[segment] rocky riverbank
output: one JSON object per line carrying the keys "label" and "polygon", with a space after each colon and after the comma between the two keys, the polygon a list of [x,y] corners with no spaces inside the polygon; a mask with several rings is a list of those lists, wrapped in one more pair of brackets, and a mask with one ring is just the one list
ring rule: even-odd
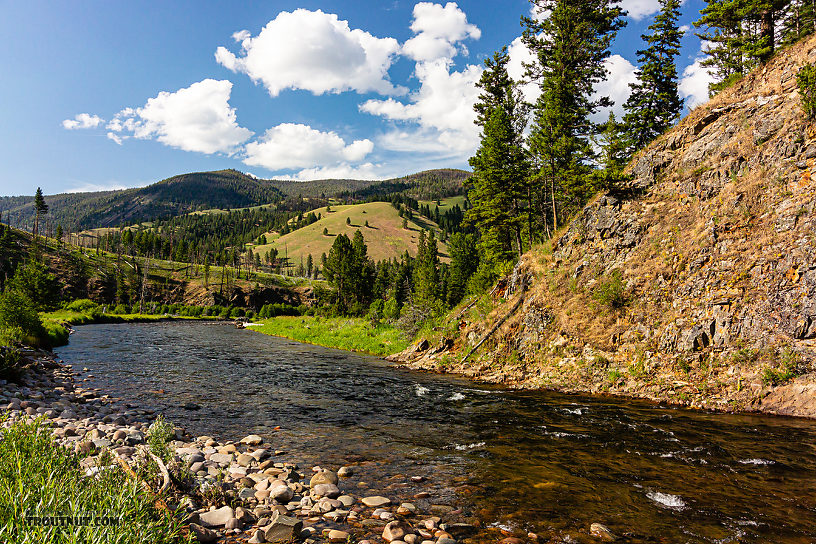
{"label": "rocky riverbank", "polygon": [[[199,542],[270,542],[300,540],[310,544],[318,542],[389,542],[393,544],[452,544],[471,540],[480,531],[479,522],[451,504],[437,504],[429,491],[415,492],[408,498],[395,491],[423,485],[423,476],[389,477],[387,486],[376,485],[376,489],[390,489],[392,493],[372,494],[370,485],[354,480],[355,466],[303,468],[287,460],[287,455],[260,436],[251,434],[238,441],[219,441],[209,436],[190,437],[180,428],[175,428],[168,445],[172,456],[163,479],[161,496]],[[4,426],[19,418],[42,418],[52,427],[55,443],[79,453],[89,478],[112,463],[136,467],[151,455],[146,444],[149,426],[158,414],[84,386],[72,369],[46,352],[30,351],[23,354],[29,363],[17,383],[0,381],[0,407],[5,408]]]}

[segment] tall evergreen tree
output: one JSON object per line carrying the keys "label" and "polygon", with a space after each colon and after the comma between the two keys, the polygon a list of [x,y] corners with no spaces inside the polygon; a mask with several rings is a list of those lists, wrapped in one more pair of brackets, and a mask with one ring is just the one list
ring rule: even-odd
{"label": "tall evergreen tree", "polygon": [[34,206],[35,214],[35,220],[34,231],[33,233],[35,236],[39,234],[40,217],[48,213],[49,208],[44,199],[42,191],[40,187],[38,187],[35,194]]}
{"label": "tall evergreen tree", "polygon": [[478,228],[481,234],[480,243],[486,261],[500,264],[511,260],[523,252],[522,236],[529,223],[528,165],[522,144],[526,113],[520,93],[507,72],[508,55],[506,46],[485,61],[486,67],[478,84],[482,91],[475,109],[477,113],[477,124],[482,127],[480,147],[469,161],[474,173],[467,183],[472,187],[469,196],[474,206],[466,213],[466,220]]}
{"label": "tall evergreen tree", "polygon": [[678,76],[675,60],[679,53],[680,41],[682,34],[678,27],[678,19],[680,15],[680,0],[660,0],[661,8],[653,24],[648,27],[651,33],[642,36],[648,47],[637,52],[640,67],[636,73],[638,81],[630,85],[632,91],[624,106],[626,112],[623,120],[629,141],[629,155],[643,147],[665,131],[677,121],[684,105],[678,93]]}
{"label": "tall evergreen tree", "polygon": [[607,122],[601,125],[601,135],[596,141],[597,146],[600,150],[598,161],[600,168],[596,173],[597,185],[601,190],[613,190],[619,187],[626,177],[623,172],[630,156],[627,146],[630,142],[624,133],[623,125],[616,120],[614,113],[610,112]]}
{"label": "tall evergreen tree", "polygon": [[524,17],[523,41],[537,59],[528,68],[528,77],[539,83],[541,94],[533,109],[533,123],[529,144],[540,192],[541,214],[550,216],[552,227],[557,228],[560,220],[576,210],[587,201],[594,189],[590,174],[594,157],[591,138],[598,130],[589,117],[601,107],[612,105],[608,97],[592,98],[594,87],[608,75],[604,63],[610,54],[609,48],[617,32],[625,23],[622,17],[625,13],[615,1],[603,0],[533,0],[534,8],[539,14],[548,13],[547,17],[537,19]]}
{"label": "tall evergreen tree", "polygon": [[418,251],[413,271],[413,291],[415,304],[428,308],[436,306],[440,296],[439,283],[439,260],[437,243],[433,231],[426,237],[424,230],[420,230],[418,245]]}
{"label": "tall evergreen tree", "polygon": [[788,9],[792,0],[706,0],[707,6],[701,10],[701,18],[694,23],[696,28],[705,27],[704,31],[696,35],[709,43],[708,57],[702,64],[714,68],[718,80],[709,87],[712,93],[726,87],[759,65],[770,59],[776,48],[777,36],[780,29],[789,18]]}

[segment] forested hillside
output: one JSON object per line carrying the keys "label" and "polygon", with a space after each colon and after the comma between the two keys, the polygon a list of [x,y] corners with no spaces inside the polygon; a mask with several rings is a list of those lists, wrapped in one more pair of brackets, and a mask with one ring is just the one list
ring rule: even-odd
{"label": "forested hillside", "polygon": [[[91,228],[119,226],[175,216],[202,209],[219,208],[237,208],[271,203],[282,199],[281,193],[267,181],[256,179],[234,170],[185,174],[167,179],[143,188],[97,193],[83,193],[48,196],[49,213],[47,218],[53,232],[57,225],[73,231]],[[28,228],[34,223],[33,197],[0,198],[0,209],[13,226]]]}
{"label": "forested hillside", "polygon": [[400,357],[424,368],[454,369],[483,379],[576,392],[615,393],[718,409],[754,409],[816,418],[816,221],[816,142],[813,63],[816,58],[816,36],[790,47],[733,84],[636,155],[624,173],[624,181],[595,197],[546,244],[529,251],[489,294],[477,295],[446,319],[444,324]]}

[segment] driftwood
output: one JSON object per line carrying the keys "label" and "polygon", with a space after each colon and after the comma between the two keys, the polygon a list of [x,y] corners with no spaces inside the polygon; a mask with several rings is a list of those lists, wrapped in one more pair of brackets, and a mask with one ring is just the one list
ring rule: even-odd
{"label": "driftwood", "polygon": [[519,291],[520,291],[520,296],[511,309],[499,320],[491,328],[469,352],[463,357],[459,364],[464,364],[472,354],[476,352],[492,335],[497,330],[515,313],[525,300],[524,294],[527,289],[527,284],[526,280],[522,280]]}
{"label": "driftwood", "polygon": [[[132,478],[141,484],[143,488],[154,500],[154,506],[159,510],[163,511],[172,517],[173,511],[167,505],[158,495],[167,489],[170,484],[170,475],[164,463],[156,456],[151,452],[147,451],[148,454],[158,465],[163,477],[163,483],[158,493],[154,493],[149,484],[140,478],[132,469],[121,457],[117,457],[117,461],[124,471]],[[187,537],[190,533],[189,526],[185,523],[181,528],[181,533],[183,537]]]}

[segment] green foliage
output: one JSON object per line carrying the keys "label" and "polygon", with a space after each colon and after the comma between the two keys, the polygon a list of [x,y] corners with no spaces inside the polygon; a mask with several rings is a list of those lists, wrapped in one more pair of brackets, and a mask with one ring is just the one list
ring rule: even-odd
{"label": "green foliage", "polygon": [[792,43],[813,32],[816,21],[816,6],[811,2],[799,0],[706,0],[707,6],[701,10],[701,18],[693,24],[705,30],[697,35],[710,44],[706,51],[708,55],[702,66],[713,66],[717,80],[709,87],[713,93],[725,88],[752,70],[770,59],[780,44]]}
{"label": "green foliage", "polygon": [[816,115],[816,63],[811,63],[803,66],[797,74],[797,83],[802,106],[807,118],[812,120]]}
{"label": "green foliage", "polygon": [[628,302],[628,297],[626,293],[622,272],[618,269],[613,269],[609,274],[599,279],[592,290],[592,298],[598,303],[611,309],[618,309],[624,307]]}
{"label": "green foliage", "polygon": [[762,381],[764,385],[771,385],[775,386],[782,385],[803,374],[804,372],[801,355],[789,348],[783,348],[779,356],[778,364],[774,367],[768,367],[763,370]]}
{"label": "green foliage", "polygon": [[[191,542],[191,537],[182,537],[182,522],[155,506],[153,498],[144,492],[137,480],[130,478],[109,458],[94,477],[87,477],[79,464],[80,458],[69,451],[54,444],[50,430],[39,420],[32,423],[18,420],[3,430],[3,438],[0,442],[0,541],[11,544],[24,543],[76,543],[99,544],[114,542],[121,544],[142,544],[148,542],[157,544]],[[78,525],[67,530],[58,526],[33,524],[27,517],[60,516],[115,517],[118,523],[82,526]],[[142,479],[151,477],[146,468],[137,468]]]}
{"label": "green foliage", "polygon": [[385,303],[383,309],[383,313],[385,318],[391,320],[397,320],[400,316],[400,306],[398,301],[394,298],[389,298]]}
{"label": "green foliage", "polygon": [[610,105],[609,97],[593,98],[593,92],[597,84],[606,78],[607,72],[604,62],[610,55],[610,46],[619,29],[626,25],[620,6],[607,0],[534,0],[533,11],[547,17],[524,17],[525,28],[522,39],[537,60],[528,69],[528,76],[540,82],[541,94],[534,105],[532,127],[528,144],[536,170],[534,174],[539,196],[535,205],[541,229],[558,228],[559,223],[583,206],[596,189],[590,174],[595,157],[591,139],[597,129],[590,118],[599,108]]}
{"label": "green foliage", "polygon": [[71,302],[65,306],[65,309],[69,311],[81,313],[91,313],[97,310],[99,307],[97,304],[89,299],[78,299]]}
{"label": "green foliage", "polygon": [[19,378],[19,367],[21,360],[19,351],[16,348],[4,345],[6,342],[0,333],[0,379],[15,381]]}
{"label": "green foliage", "polygon": [[628,155],[632,154],[645,146],[675,123],[679,117],[684,104],[678,93],[678,77],[675,59],[679,54],[682,34],[678,26],[681,0],[660,0],[660,11],[649,29],[651,33],[641,37],[648,44],[646,48],[637,52],[639,65],[636,75],[638,80],[630,85],[632,91],[624,106],[626,113],[623,119],[628,139]]}
{"label": "green foliage", "polygon": [[478,117],[477,122],[482,128],[480,147],[469,161],[475,173],[467,183],[472,189],[468,195],[473,207],[465,213],[466,222],[476,227],[480,231],[479,246],[482,259],[496,263],[502,263],[517,259],[523,253],[522,232],[529,227],[532,210],[529,198],[528,178],[529,168],[522,143],[527,111],[519,91],[507,72],[509,55],[505,46],[484,62],[486,66],[478,85],[483,90],[475,107]]}
{"label": "green foliage", "polygon": [[22,292],[13,289],[9,289],[0,295],[0,332],[7,338],[20,342],[42,346],[47,345],[47,335],[39,316],[35,304]]}
{"label": "green foliage", "polygon": [[175,434],[174,427],[170,423],[166,421],[162,415],[159,415],[149,427],[146,434],[146,441],[151,451],[160,458],[167,462],[172,458],[172,452],[169,446],[170,440],[174,438]]}
{"label": "green foliage", "polygon": [[18,291],[35,304],[36,308],[41,311],[47,311],[56,307],[59,299],[59,284],[54,275],[49,272],[46,265],[33,259],[22,266],[18,266],[16,271],[7,288]]}
{"label": "green foliage", "polygon": [[448,305],[452,307],[457,305],[465,295],[471,278],[479,266],[479,257],[475,235],[471,233],[454,233],[447,242],[451,261],[449,271],[447,301]]}
{"label": "green foliage", "polygon": [[373,273],[373,264],[368,258],[366,245],[361,232],[357,229],[352,242],[344,233],[337,236],[327,256],[323,269],[324,276],[336,290],[336,294],[338,311],[342,313],[356,310],[370,299],[370,289]]}

